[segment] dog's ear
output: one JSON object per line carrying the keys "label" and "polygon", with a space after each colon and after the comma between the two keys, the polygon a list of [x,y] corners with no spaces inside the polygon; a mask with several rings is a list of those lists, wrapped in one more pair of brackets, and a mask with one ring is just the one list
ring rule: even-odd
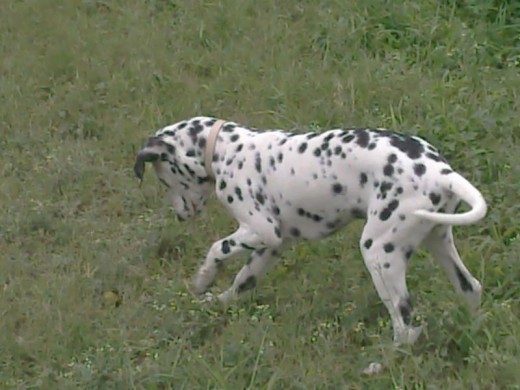
{"label": "dog's ear", "polygon": [[157,161],[160,157],[162,153],[166,152],[166,145],[164,141],[160,138],[156,137],[150,137],[145,143],[142,149],[137,154],[135,163],[134,168],[134,172],[137,177],[142,181],[144,176],[146,162],[153,162]]}

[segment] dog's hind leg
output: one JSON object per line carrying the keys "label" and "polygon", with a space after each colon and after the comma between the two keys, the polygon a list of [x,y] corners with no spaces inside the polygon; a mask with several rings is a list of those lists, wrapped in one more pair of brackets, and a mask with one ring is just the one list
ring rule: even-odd
{"label": "dog's hind leg", "polygon": [[264,248],[253,252],[247,264],[243,266],[236,276],[231,287],[217,297],[225,304],[230,303],[238,294],[254,288],[262,277],[274,266],[278,259],[279,253],[279,249]]}
{"label": "dog's hind leg", "polygon": [[[407,263],[413,251],[420,243],[431,227],[426,224],[419,224],[417,219],[413,220],[409,219],[405,222],[399,221],[400,223],[392,219],[382,221],[375,215],[369,218],[363,231],[360,246],[365,263],[379,296],[385,305],[391,317],[394,334],[394,343],[399,344],[413,344],[420,335],[422,327],[412,327],[412,304],[407,287],[406,278]],[[399,226],[399,230],[396,230],[395,226]]]}
{"label": "dog's hind leg", "polygon": [[451,282],[454,286],[459,294],[464,297],[471,309],[475,310],[480,306],[482,289],[480,282],[470,273],[463,263],[455,246],[451,226],[436,226],[423,242],[424,247],[430,252],[435,260],[440,264],[447,274]]}

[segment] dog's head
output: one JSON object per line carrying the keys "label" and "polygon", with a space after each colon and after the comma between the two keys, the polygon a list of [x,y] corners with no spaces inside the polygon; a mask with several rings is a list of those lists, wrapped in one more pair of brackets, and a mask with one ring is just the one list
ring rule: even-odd
{"label": "dog's head", "polygon": [[149,138],[137,155],[134,167],[134,174],[143,181],[146,163],[151,163],[159,179],[168,189],[168,193],[178,218],[184,220],[192,217],[202,210],[211,192],[213,185],[204,167],[204,153],[202,149],[203,143],[193,139],[193,131],[191,137],[188,127],[179,129],[172,126],[157,132],[155,136]]}

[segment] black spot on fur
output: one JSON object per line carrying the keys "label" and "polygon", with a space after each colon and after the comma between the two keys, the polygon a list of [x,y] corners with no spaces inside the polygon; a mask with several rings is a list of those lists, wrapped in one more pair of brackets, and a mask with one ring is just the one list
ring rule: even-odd
{"label": "black spot on fur", "polygon": [[270,156],[269,160],[269,164],[271,168],[274,168],[276,163],[275,162],[275,158],[272,156]]}
{"label": "black spot on fur", "polygon": [[399,205],[399,201],[395,199],[388,204],[388,206],[383,209],[379,215],[380,219],[380,220],[384,221],[388,220],[391,216],[393,212]]}
{"label": "black spot on fur", "polygon": [[368,239],[364,242],[364,246],[366,249],[370,249],[373,243],[373,240],[372,239]]}
{"label": "black spot on fur", "polygon": [[460,287],[463,292],[471,292],[473,291],[473,287],[464,275],[458,266],[455,265],[455,270],[457,277],[459,281]]}
{"label": "black spot on fur", "polygon": [[183,164],[184,167],[189,174],[189,175],[193,177],[194,176],[196,176],[195,172],[186,164]]}
{"label": "black spot on fur", "polygon": [[204,127],[197,121],[195,121],[193,126],[191,128],[190,126],[189,133],[190,137],[193,143],[195,143],[197,139],[197,135],[201,132],[203,131]]}
{"label": "black spot on fur", "polygon": [[453,170],[449,169],[445,169],[447,168],[441,170],[441,172],[442,175],[447,175],[453,173]]}
{"label": "black spot on fur", "polygon": [[360,176],[360,182],[361,186],[364,186],[367,182],[368,181],[368,177],[365,173],[361,173]]}
{"label": "black spot on fur", "polygon": [[354,141],[355,136],[353,134],[349,134],[347,135],[342,138],[342,142],[345,143],[350,143],[353,139]]}
{"label": "black spot on fur", "polygon": [[334,139],[335,134],[333,132],[329,132],[329,134],[328,134],[324,137],[324,141],[327,142],[329,142],[333,137]]}
{"label": "black spot on fur", "polygon": [[281,232],[279,228],[280,227],[275,227],[274,230],[274,232],[277,238],[281,238]]}
{"label": "black spot on fur", "polygon": [[399,201],[396,199],[395,199],[391,201],[388,206],[390,210],[394,211],[399,205]]}
{"label": "black spot on fur", "polygon": [[230,138],[231,142],[235,142],[241,137],[237,134],[233,134]]}
{"label": "black spot on fur", "polygon": [[377,144],[375,143],[370,143],[368,146],[368,150],[372,150],[376,148]]}
{"label": "black spot on fur", "polygon": [[229,204],[233,203],[234,200],[232,196],[228,196],[227,199],[228,203],[231,203]]}
{"label": "black spot on fur", "polygon": [[433,192],[429,194],[429,198],[431,201],[433,205],[438,205],[440,203],[441,199],[441,195]]}
{"label": "black spot on fur", "polygon": [[334,149],[334,154],[337,155],[341,154],[342,150],[341,146],[337,145],[339,146],[336,146]]}
{"label": "black spot on fur", "polygon": [[225,132],[233,132],[236,126],[233,124],[227,124],[223,126],[222,131]]}
{"label": "black spot on fur", "polygon": [[402,317],[405,325],[410,325],[411,321],[411,316],[413,308],[412,305],[411,301],[409,297],[406,297],[403,301],[399,303],[399,310]]}
{"label": "black spot on fur", "polygon": [[219,188],[221,191],[225,189],[227,185],[226,181],[225,180],[221,180],[219,186]]}
{"label": "black spot on fur", "polygon": [[315,155],[313,156],[319,157],[321,154],[321,150],[320,148],[316,148],[313,153]]}
{"label": "black spot on fur", "polygon": [[267,248],[262,248],[258,250],[257,249],[256,254],[259,256],[261,256],[266,252]]}
{"label": "black spot on fur", "polygon": [[334,183],[332,186],[332,190],[334,194],[341,194],[343,190],[343,186],[339,183]]}
{"label": "black spot on fur", "polygon": [[159,177],[160,182],[168,188],[170,188],[170,186],[164,179],[160,178]]}
{"label": "black spot on fur", "polygon": [[386,243],[383,248],[385,252],[386,253],[390,253],[394,251],[395,247],[392,243]]}
{"label": "black spot on fur", "polygon": [[222,245],[221,250],[223,254],[228,254],[230,251],[230,245],[228,240],[224,240],[222,243]]}
{"label": "black spot on fur", "polygon": [[245,291],[250,290],[256,287],[256,280],[255,276],[251,275],[250,275],[244,282],[239,285],[237,289],[237,293],[241,293]]}
{"label": "black spot on fur", "polygon": [[441,159],[439,155],[429,152],[428,151],[425,155],[426,157],[430,159],[438,162],[442,160]]}
{"label": "black spot on fur", "polygon": [[274,215],[278,215],[280,214],[280,210],[278,206],[274,205],[272,209],[272,210],[274,214]]}
{"label": "black spot on fur", "polygon": [[412,257],[413,253],[413,249],[409,249],[405,252],[405,256],[406,260],[408,260]]}
{"label": "black spot on fur", "polygon": [[294,227],[293,226],[290,230],[290,234],[295,237],[299,237],[301,234],[300,230],[298,228]]}
{"label": "black spot on fur", "polygon": [[241,189],[238,187],[235,188],[235,193],[240,201],[243,201],[243,197]]}
{"label": "black spot on fur", "polygon": [[370,137],[367,131],[363,129],[357,129],[356,131],[355,129],[355,133],[357,137],[356,143],[360,146],[360,147],[365,148],[367,147],[370,139]]}
{"label": "black spot on fur", "polygon": [[389,164],[386,164],[383,169],[383,171],[384,175],[389,177],[393,175],[394,171],[394,169],[393,165]]}
{"label": "black spot on fur", "polygon": [[396,162],[397,160],[397,155],[393,153],[389,155],[387,160],[389,164],[392,164]]}
{"label": "black spot on fur", "polygon": [[393,183],[389,182],[382,182],[381,186],[380,187],[381,195],[382,193],[383,197],[386,197],[387,192],[391,190],[393,186]]}
{"label": "black spot on fur", "polygon": [[262,193],[258,192],[257,192],[255,197],[258,202],[263,205],[265,203],[265,199]]}
{"label": "black spot on fur", "polygon": [[260,173],[262,172],[261,161],[260,153],[257,152],[255,156],[255,168],[258,173]]}
{"label": "black spot on fur", "polygon": [[280,152],[277,157],[278,162],[281,163],[283,161],[283,157],[284,157],[282,153]]}
{"label": "black spot on fur", "polygon": [[407,154],[409,158],[413,159],[417,159],[421,157],[424,151],[424,148],[421,142],[414,138],[405,135],[401,135],[393,134],[390,142],[392,146],[394,146],[403,152]]}
{"label": "black spot on fur", "polygon": [[298,150],[299,153],[304,153],[307,148],[307,144],[308,143],[304,142],[303,143],[299,145]]}
{"label": "black spot on fur", "polygon": [[425,165],[421,163],[418,163],[414,165],[414,171],[417,176],[422,176],[426,171],[426,167]]}

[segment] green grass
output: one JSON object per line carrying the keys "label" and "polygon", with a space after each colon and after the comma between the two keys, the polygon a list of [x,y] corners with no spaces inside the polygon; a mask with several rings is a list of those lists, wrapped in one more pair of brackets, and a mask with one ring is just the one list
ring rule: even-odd
{"label": "green grass", "polygon": [[[387,1],[379,0],[278,1],[70,0],[0,1],[0,389],[41,389],[326,389],[520,389],[520,228],[520,75],[520,9],[514,0]],[[355,224],[328,240],[294,245],[256,291],[244,297],[224,313],[217,305],[200,306],[186,286],[212,241],[234,229],[234,223],[214,201],[203,216],[186,223],[176,222],[154,175],[147,176],[141,189],[131,173],[135,152],[156,128],[196,115],[213,115],[258,127],[322,129],[338,126],[382,126],[425,137],[446,153],[453,165],[481,189],[490,205],[488,217],[477,225],[456,229],[459,250],[468,267],[483,282],[485,293],[481,312],[470,318],[440,269],[423,253],[415,257],[408,276],[418,321],[428,323],[427,330],[414,348],[392,349],[390,322],[365,270],[357,245],[362,224]],[[241,265],[240,259],[221,272],[215,290],[226,288]],[[384,362],[385,372],[366,378],[359,372],[373,360]],[[123,300],[114,304],[106,294],[114,290]]]}

